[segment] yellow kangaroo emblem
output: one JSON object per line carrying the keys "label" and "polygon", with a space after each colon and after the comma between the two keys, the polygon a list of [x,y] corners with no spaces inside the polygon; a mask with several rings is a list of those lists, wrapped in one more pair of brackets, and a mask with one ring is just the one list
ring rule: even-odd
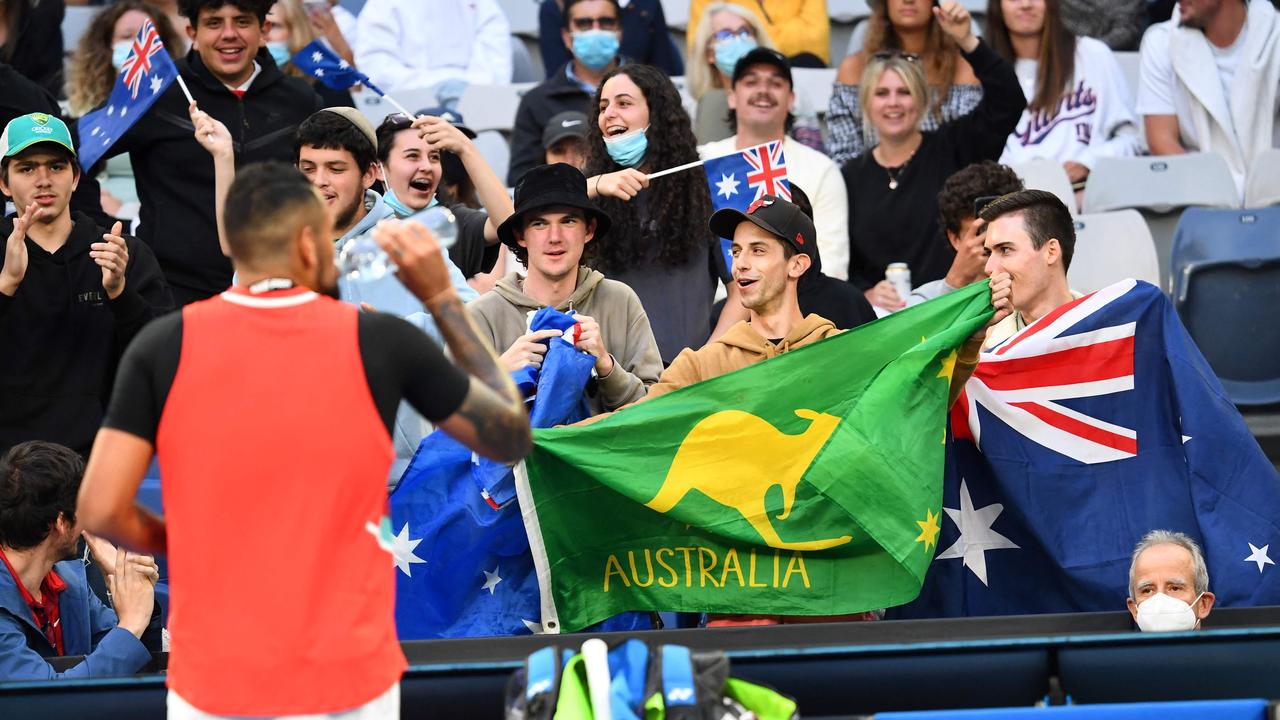
{"label": "yellow kangaroo emblem", "polygon": [[646,506],[662,514],[670,511],[692,490],[697,490],[721,505],[736,509],[752,526],[770,547],[802,551],[822,550],[851,542],[851,536],[798,542],[783,542],[772,525],[765,504],[766,492],[774,485],[782,486],[784,509],[775,519],[787,520],[794,504],[796,487],[814,458],[840,422],[840,417],[805,409],[796,409],[796,416],[812,421],[800,435],[791,435],[780,431],[766,421],[752,414],[735,410],[717,412],[698,422],[683,441],[657,494]]}

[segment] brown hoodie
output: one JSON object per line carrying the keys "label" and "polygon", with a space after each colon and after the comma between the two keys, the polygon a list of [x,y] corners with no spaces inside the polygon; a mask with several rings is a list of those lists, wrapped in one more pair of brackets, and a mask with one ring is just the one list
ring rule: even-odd
{"label": "brown hoodie", "polygon": [[[587,398],[593,414],[611,411],[643,398],[647,387],[657,381],[662,365],[657,346],[646,314],[636,294],[626,284],[607,279],[597,271],[580,266],[575,291],[554,309],[564,312],[571,310],[592,317],[599,323],[605,348],[615,359],[615,368],[606,378],[598,379],[588,387]],[[475,299],[467,306],[483,337],[487,337],[498,354],[503,353],[522,335],[528,332],[529,315],[544,306],[523,292],[523,279],[515,271],[498,281],[494,289]]]}
{"label": "brown hoodie", "polygon": [[657,384],[650,387],[646,399],[650,399],[686,386],[728,373],[840,333],[832,322],[811,313],[792,329],[780,344],[776,345],[763,337],[746,321],[739,322],[717,339],[696,350],[685,348],[662,375]]}

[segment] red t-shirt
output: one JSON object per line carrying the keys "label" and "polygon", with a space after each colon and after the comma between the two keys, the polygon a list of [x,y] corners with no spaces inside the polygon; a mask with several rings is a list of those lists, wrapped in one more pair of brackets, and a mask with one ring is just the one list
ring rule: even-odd
{"label": "red t-shirt", "polygon": [[[394,564],[375,533],[387,511],[385,479],[394,455],[388,428],[400,398],[405,396],[430,420],[451,415],[465,396],[468,381],[419,330],[390,315],[358,314],[355,308],[301,288],[255,294],[236,288],[151,323],[125,353],[105,425],[154,440],[163,480],[170,590],[168,684],[193,707],[211,714],[266,716],[341,712],[364,704],[388,690],[407,667],[394,628]],[[407,359],[401,370],[386,364],[388,358]]]}
{"label": "red t-shirt", "polygon": [[38,603],[24,585],[2,550],[0,550],[0,559],[13,577],[24,600],[30,607],[36,624],[59,656],[65,655],[65,649],[60,621],[59,595],[67,587],[65,581],[53,570],[44,578],[41,584],[42,599]]}

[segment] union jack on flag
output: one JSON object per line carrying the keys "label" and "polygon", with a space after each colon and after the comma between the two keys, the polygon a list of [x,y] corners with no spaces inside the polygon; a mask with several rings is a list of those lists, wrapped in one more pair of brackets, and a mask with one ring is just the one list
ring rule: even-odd
{"label": "union jack on flag", "polygon": [[[791,193],[782,141],[774,141],[706,160],[703,165],[711,192],[713,209],[733,208],[745,213],[753,201],[767,193],[791,201]],[[732,267],[732,260],[729,254],[730,239],[721,239],[727,267]]]}
{"label": "union jack on flag", "polygon": [[143,116],[176,78],[178,71],[162,43],[153,22],[146,20],[134,40],[129,54],[122,65],[120,74],[105,105],[84,116],[78,123],[79,139],[79,162],[86,170],[92,167],[133,124],[139,118]]}
{"label": "union jack on flag", "polygon": [[983,353],[976,370],[953,409],[937,551],[918,600],[889,612],[897,618],[1117,610],[1127,597],[1130,554],[1143,535],[1156,528],[1188,533],[1202,545],[1218,605],[1243,606],[1280,603],[1280,573],[1268,553],[1280,554],[1280,478],[1177,316],[1171,302],[1156,286],[1128,279],[1065,304]]}

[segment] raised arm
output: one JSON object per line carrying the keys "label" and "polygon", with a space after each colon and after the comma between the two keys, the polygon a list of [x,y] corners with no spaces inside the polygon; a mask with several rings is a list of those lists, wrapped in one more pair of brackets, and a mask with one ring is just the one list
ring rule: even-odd
{"label": "raised arm", "polygon": [[226,238],[223,213],[226,196],[235,177],[235,171],[233,141],[228,130],[224,124],[201,110],[192,102],[188,109],[192,122],[195,127],[195,138],[213,157],[215,172],[215,212],[220,248],[223,255],[230,258],[230,253]]}
{"label": "raised arm", "polygon": [[484,230],[486,242],[490,245],[498,241],[497,229],[514,211],[514,206],[504,184],[485,160],[474,143],[456,127],[443,118],[432,116],[421,116],[415,120],[413,125],[432,149],[452,152],[459,157],[476,190],[477,196],[488,215]]}
{"label": "raised arm", "polygon": [[470,386],[460,407],[439,424],[441,428],[468,447],[483,455],[504,462],[516,462],[527,454],[532,444],[528,417],[511,377],[500,365],[491,348],[481,338],[450,282],[439,246],[426,228],[414,222],[386,222],[374,230],[373,238],[398,262],[400,281],[426,305],[433,316],[457,365],[470,376]]}

